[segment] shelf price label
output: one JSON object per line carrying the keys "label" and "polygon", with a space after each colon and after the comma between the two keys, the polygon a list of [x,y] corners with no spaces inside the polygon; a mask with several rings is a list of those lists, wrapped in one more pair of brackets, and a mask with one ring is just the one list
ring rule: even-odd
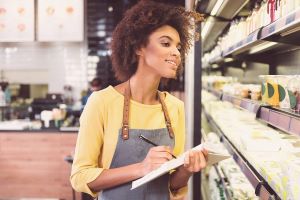
{"label": "shelf price label", "polygon": [[239,41],[241,42],[237,43],[237,48],[241,47],[243,45],[243,41]]}
{"label": "shelf price label", "polygon": [[291,14],[291,15],[287,17],[285,24],[286,25],[287,25],[293,22],[294,20],[295,22],[296,13],[295,13]]}
{"label": "shelf price label", "polygon": [[249,35],[247,39],[247,43],[251,43],[249,42],[253,41],[253,39],[254,35],[252,34],[250,35]]}
{"label": "shelf price label", "polygon": [[275,30],[275,26],[276,28],[275,24],[273,25],[271,25],[269,29],[269,34],[273,33]]}

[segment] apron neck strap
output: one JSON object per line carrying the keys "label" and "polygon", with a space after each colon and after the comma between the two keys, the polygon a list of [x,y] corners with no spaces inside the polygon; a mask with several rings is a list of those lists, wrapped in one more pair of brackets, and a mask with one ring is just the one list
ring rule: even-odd
{"label": "apron neck strap", "polygon": [[122,137],[124,141],[125,140],[129,139],[129,115],[130,101],[131,93],[130,84],[130,80],[128,80],[127,85],[125,88],[124,100],[123,113],[122,133]]}
{"label": "apron neck strap", "polygon": [[167,108],[167,107],[164,101],[164,94],[162,92],[158,92],[158,97],[160,102],[162,106],[162,109],[164,114],[166,126],[168,130],[170,137],[172,138],[174,137],[174,133],[172,127],[171,122]]}
{"label": "apron neck strap", "polygon": [[[130,84],[130,80],[127,81],[127,85],[125,88],[124,99],[123,114],[122,133],[122,139],[125,140],[129,139],[129,119],[130,101],[131,93]],[[174,138],[174,134],[171,123],[167,108],[165,103],[163,93],[159,92],[158,93],[159,102],[161,103],[163,111],[167,129],[168,129],[169,135],[172,138]]]}

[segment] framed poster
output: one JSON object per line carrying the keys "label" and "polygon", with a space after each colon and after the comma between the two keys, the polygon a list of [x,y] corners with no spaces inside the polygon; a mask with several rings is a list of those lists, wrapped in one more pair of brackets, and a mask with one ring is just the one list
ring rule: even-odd
{"label": "framed poster", "polygon": [[37,19],[38,25],[37,30],[37,40],[46,42],[59,41],[83,41],[84,33],[84,19],[83,10],[84,0],[38,0],[38,9],[37,11],[38,15]]}
{"label": "framed poster", "polygon": [[34,0],[0,0],[0,42],[15,42],[34,41]]}

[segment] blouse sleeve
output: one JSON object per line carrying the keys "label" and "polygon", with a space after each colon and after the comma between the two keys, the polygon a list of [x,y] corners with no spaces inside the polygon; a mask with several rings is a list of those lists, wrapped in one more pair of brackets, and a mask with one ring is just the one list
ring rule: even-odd
{"label": "blouse sleeve", "polygon": [[100,94],[93,93],[89,98],[87,103],[80,118],[80,126],[76,145],[74,159],[72,166],[71,176],[70,179],[72,186],[76,191],[80,192],[84,192],[89,194],[94,197],[96,197],[97,193],[91,191],[87,184],[95,180],[101,173],[104,169],[99,166],[99,157],[101,154],[100,150],[103,144],[103,131],[104,133],[103,118],[103,103],[101,100]]}

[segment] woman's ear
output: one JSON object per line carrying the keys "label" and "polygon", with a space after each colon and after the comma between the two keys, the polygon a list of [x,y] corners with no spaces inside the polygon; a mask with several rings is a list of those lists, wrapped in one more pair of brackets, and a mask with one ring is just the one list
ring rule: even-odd
{"label": "woman's ear", "polygon": [[142,56],[143,55],[143,51],[142,48],[140,48],[135,51],[135,52],[137,56]]}

